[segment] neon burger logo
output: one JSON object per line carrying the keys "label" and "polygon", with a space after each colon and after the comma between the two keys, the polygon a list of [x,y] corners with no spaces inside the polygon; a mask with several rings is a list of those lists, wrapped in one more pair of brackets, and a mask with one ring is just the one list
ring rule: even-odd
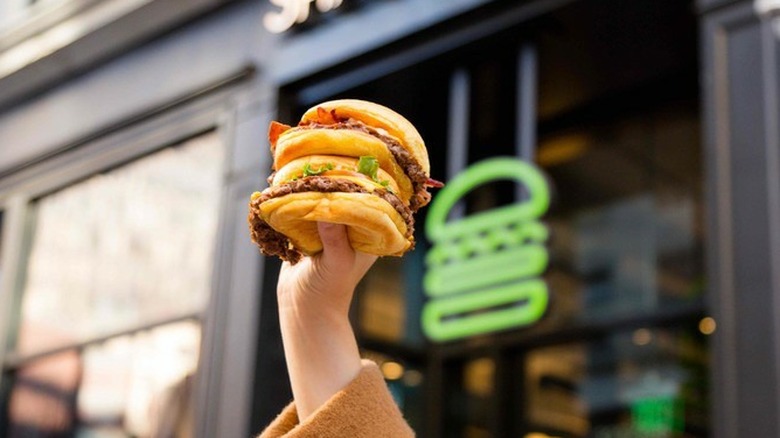
{"label": "neon burger logo", "polygon": [[[549,209],[550,197],[547,181],[540,171],[532,165],[512,158],[493,158],[475,164],[448,183],[431,204],[426,221],[426,236],[434,244],[426,256],[427,271],[423,281],[424,290],[429,299],[422,311],[422,328],[427,337],[434,341],[448,341],[530,325],[538,321],[544,315],[549,301],[547,285],[540,277],[548,265],[549,256],[545,243],[549,236],[548,228],[538,220]],[[525,187],[528,198],[521,202],[477,213],[458,220],[447,222],[448,213],[463,196],[476,187],[497,180],[513,180]]]}

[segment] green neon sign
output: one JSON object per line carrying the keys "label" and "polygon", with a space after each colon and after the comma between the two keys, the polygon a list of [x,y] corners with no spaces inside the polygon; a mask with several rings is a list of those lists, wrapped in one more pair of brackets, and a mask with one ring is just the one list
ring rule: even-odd
{"label": "green neon sign", "polygon": [[672,436],[684,431],[684,405],[681,399],[671,395],[669,396],[653,397],[636,400],[632,403],[631,412],[633,427],[635,432],[647,437],[654,436]]}
{"label": "green neon sign", "polygon": [[[550,197],[547,182],[539,170],[532,165],[513,158],[493,158],[475,164],[452,180],[438,195],[430,207],[426,223],[426,236],[434,244],[426,256],[427,271],[423,281],[424,292],[430,299],[423,309],[422,324],[425,334],[434,341],[448,341],[533,324],[543,316],[548,304],[548,291],[546,283],[538,278],[547,267],[549,258],[545,243],[549,236],[548,228],[538,220],[549,209]],[[523,185],[529,195],[526,201],[472,215],[455,221],[447,222],[448,214],[458,201],[475,187],[494,181],[508,179]]]}

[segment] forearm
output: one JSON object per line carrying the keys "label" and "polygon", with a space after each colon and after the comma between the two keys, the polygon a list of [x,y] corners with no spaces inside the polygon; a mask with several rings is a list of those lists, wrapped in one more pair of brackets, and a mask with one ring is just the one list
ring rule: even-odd
{"label": "forearm", "polygon": [[285,355],[293,393],[299,418],[302,422],[357,376],[361,367],[360,355],[353,331],[346,313],[338,312],[330,312],[318,306],[301,306],[280,303],[280,322]]}

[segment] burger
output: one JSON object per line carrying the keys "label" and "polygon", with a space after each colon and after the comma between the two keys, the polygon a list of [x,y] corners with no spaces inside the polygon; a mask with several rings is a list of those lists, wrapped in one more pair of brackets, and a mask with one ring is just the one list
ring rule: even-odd
{"label": "burger", "polygon": [[313,255],[323,250],[315,222],[328,222],[346,225],[349,241],[355,250],[382,256],[400,256],[414,247],[414,213],[429,202],[431,198],[428,187],[442,187],[441,183],[430,178],[430,167],[426,147],[416,128],[401,115],[382,105],[360,100],[334,100],[317,105],[305,112],[297,126],[293,127],[273,121],[269,128],[270,149],[273,155],[273,171],[268,179],[269,187],[251,195],[248,218],[252,239],[263,253],[296,263],[305,255]]}

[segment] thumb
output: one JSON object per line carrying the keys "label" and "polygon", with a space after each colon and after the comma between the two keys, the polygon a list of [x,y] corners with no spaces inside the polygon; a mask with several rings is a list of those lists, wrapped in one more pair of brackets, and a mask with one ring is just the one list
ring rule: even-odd
{"label": "thumb", "polygon": [[329,268],[335,268],[348,265],[353,259],[355,254],[350,244],[347,234],[347,230],[345,225],[325,222],[318,222],[317,224],[319,235],[323,245],[323,263]]}

